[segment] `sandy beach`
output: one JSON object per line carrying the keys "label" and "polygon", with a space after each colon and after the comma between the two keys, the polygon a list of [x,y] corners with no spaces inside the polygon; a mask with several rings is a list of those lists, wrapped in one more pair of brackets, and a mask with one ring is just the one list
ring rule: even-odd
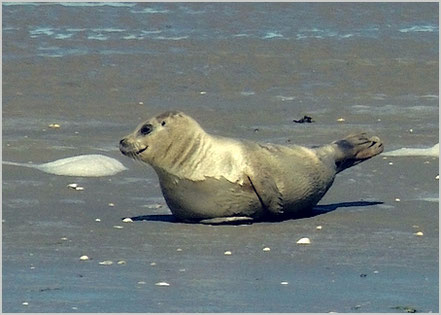
{"label": "sandy beach", "polygon": [[[180,109],[195,118],[209,133],[263,142],[292,143],[310,146],[328,143],[360,130],[378,135],[385,142],[385,152],[405,147],[428,148],[439,142],[438,94],[438,6],[434,4],[313,4],[153,4],[91,6],[43,5],[3,5],[3,48],[2,161],[37,164],[82,154],[102,154],[119,160],[129,169],[113,176],[93,178],[50,175],[33,168],[2,165],[2,312],[378,312],[439,312],[439,161],[439,157],[377,157],[342,172],[316,208],[312,217],[276,222],[213,226],[175,222],[165,202],[153,169],[130,160],[118,151],[118,141],[140,122],[165,110]],[[292,123],[307,114],[316,122],[309,124]],[[78,192],[66,186],[76,182],[85,189]],[[309,237],[311,245],[295,244],[301,237]],[[121,221],[129,216],[134,222]]]}

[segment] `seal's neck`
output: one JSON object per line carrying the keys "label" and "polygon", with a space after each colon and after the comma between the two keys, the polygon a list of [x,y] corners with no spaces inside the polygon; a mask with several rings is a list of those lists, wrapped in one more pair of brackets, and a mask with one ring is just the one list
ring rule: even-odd
{"label": "seal's neck", "polygon": [[150,162],[157,172],[165,172],[180,177],[189,177],[185,176],[192,173],[195,169],[199,167],[203,160],[204,153],[208,148],[210,141],[206,140],[210,137],[202,128],[193,128],[178,135],[173,139],[171,143],[162,147],[164,147],[161,151],[156,153],[154,159]]}
{"label": "seal's neck", "polygon": [[201,129],[197,132],[193,133],[193,136],[182,138],[174,143],[165,157],[156,163],[152,164],[159,177],[171,175],[177,178],[195,181],[203,180],[209,177],[217,179],[224,178],[231,182],[241,182],[242,169],[246,166],[245,158],[239,141],[215,136],[208,134]]}

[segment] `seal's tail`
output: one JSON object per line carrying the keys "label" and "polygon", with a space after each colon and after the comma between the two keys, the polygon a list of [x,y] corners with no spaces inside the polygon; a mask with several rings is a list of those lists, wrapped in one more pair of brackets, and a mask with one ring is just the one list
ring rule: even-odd
{"label": "seal's tail", "polygon": [[376,136],[369,137],[366,133],[361,133],[359,134],[352,134],[341,140],[335,141],[331,144],[334,148],[335,152],[335,162],[337,170],[337,173],[342,171],[345,169],[362,162],[381,153],[384,148],[382,141]]}

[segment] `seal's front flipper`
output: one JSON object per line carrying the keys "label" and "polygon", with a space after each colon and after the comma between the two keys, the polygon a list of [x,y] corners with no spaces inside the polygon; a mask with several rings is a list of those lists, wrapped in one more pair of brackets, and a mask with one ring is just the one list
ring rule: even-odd
{"label": "seal's front flipper", "polygon": [[334,146],[335,152],[335,161],[337,172],[339,172],[347,168],[357,164],[377,155],[383,152],[384,147],[382,141],[378,137],[374,136],[370,137],[365,133],[350,135],[344,139],[333,142],[330,146]]}
{"label": "seal's front flipper", "polygon": [[250,217],[243,216],[237,217],[221,217],[209,219],[205,219],[200,221],[199,222],[203,224],[226,224],[231,223],[238,224],[242,222],[245,223],[251,223],[254,219]]}
{"label": "seal's front flipper", "polygon": [[263,208],[269,212],[273,214],[278,215],[283,214],[282,200],[282,196],[276,184],[270,175],[260,173],[259,176],[255,176],[254,178],[247,176],[252,188],[256,194]]}

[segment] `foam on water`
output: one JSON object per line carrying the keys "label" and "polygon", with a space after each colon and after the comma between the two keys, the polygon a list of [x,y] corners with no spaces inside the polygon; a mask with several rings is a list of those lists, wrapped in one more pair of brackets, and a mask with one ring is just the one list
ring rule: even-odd
{"label": "foam on water", "polygon": [[93,40],[97,40],[104,41],[110,38],[107,36],[105,36],[101,34],[92,34],[87,37],[87,38]]}
{"label": "foam on water", "polygon": [[48,27],[36,27],[38,28],[29,31],[30,37],[34,38],[35,37],[39,35],[43,35],[50,36],[54,34],[54,32],[52,28]]}
{"label": "foam on water", "polygon": [[139,14],[165,14],[171,12],[168,10],[164,10],[149,8],[145,8],[142,10],[133,10],[129,11],[132,13]]}
{"label": "foam on water", "polygon": [[72,34],[56,34],[55,37],[55,39],[67,39],[72,37],[74,35]]}
{"label": "foam on water", "polygon": [[[147,7],[141,3],[101,2],[29,3],[3,3],[6,17],[15,16],[14,18],[5,18],[3,24],[4,35],[12,42],[14,36],[21,36],[20,31],[24,28],[17,28],[18,20],[34,17],[31,11],[43,9],[47,11],[46,17],[25,27],[29,39],[41,38],[44,45],[53,45],[53,40],[70,47],[87,47],[111,40],[116,44],[105,53],[114,50],[126,50],[129,54],[133,51],[123,43],[129,40],[168,40],[173,41],[190,40],[237,40],[254,39],[266,41],[282,40],[293,41],[323,40],[348,41],[355,41],[361,38],[397,37],[404,39],[417,36],[427,41],[435,37],[439,27],[431,22],[395,23],[386,27],[382,24],[367,22],[355,25],[342,26],[323,18],[313,15],[307,19],[302,16],[311,12],[308,5],[294,4],[276,13],[263,16],[253,13],[243,19],[236,16],[240,9],[219,4],[192,5],[188,3],[176,5],[166,5],[152,2]],[[31,45],[25,47],[32,54],[48,57],[63,57],[63,51],[59,51],[55,54],[41,54],[35,51],[35,46]],[[230,27],[213,27],[212,19],[227,20],[231,18]],[[167,16],[167,20],[160,21],[146,20],[148,16],[158,15]],[[56,18],[60,10],[67,15],[66,23]],[[102,54],[103,49],[88,49],[87,53]],[[265,6],[256,5],[255,12],[265,12]],[[157,27],[157,31],[143,31],[144,27]],[[87,19],[88,11],[96,13],[96,17]],[[75,18],[79,13],[88,23]],[[357,13],[357,9],[349,6],[349,12]],[[66,52],[64,56],[75,55],[75,51]],[[4,58],[17,58],[17,56],[4,54]],[[195,14],[199,14],[197,22],[191,16]],[[374,7],[369,7],[368,11],[374,11]]]}
{"label": "foam on water", "polygon": [[403,148],[396,150],[382,153],[382,155],[387,156],[428,156],[439,157],[439,143],[429,148]]}
{"label": "foam on water", "polygon": [[92,28],[91,30],[94,32],[99,32],[97,33],[104,32],[122,32],[126,31],[125,29],[115,28]]}
{"label": "foam on water", "polygon": [[37,165],[31,164],[19,163],[3,161],[2,163],[6,165],[21,166],[33,168],[40,170],[44,172],[57,175],[68,176],[94,177],[98,177],[114,175],[122,171],[127,169],[124,165],[117,160],[103,155],[94,154],[90,155],[82,155],[60,159],[55,161]]}
{"label": "foam on water", "polygon": [[2,5],[5,6],[40,6],[44,5],[46,6],[55,5],[59,5],[67,7],[98,7],[102,6],[119,7],[132,7],[136,5],[136,3],[109,2],[53,2],[55,3],[47,2],[42,3],[36,2],[3,2]]}
{"label": "foam on water", "polygon": [[439,197],[424,197],[419,199],[418,200],[429,202],[432,202],[439,203]]}
{"label": "foam on water", "polygon": [[145,38],[141,35],[135,35],[132,34],[122,37],[122,39],[129,40],[141,40]]}
{"label": "foam on water", "polygon": [[412,32],[437,32],[439,29],[439,27],[430,25],[417,25],[415,26],[414,26],[407,28],[400,29],[399,31],[403,33]]}
{"label": "foam on water", "polygon": [[63,2],[59,3],[48,3],[48,4],[65,6],[68,7],[99,7],[103,6],[116,7],[133,7],[137,4],[136,3],[116,2]]}
{"label": "foam on water", "polygon": [[190,37],[188,36],[184,36],[168,37],[162,36],[159,36],[155,37],[155,39],[162,40],[168,40],[177,41],[187,39]]}
{"label": "foam on water", "polygon": [[278,32],[268,32],[261,38],[266,39],[281,38],[285,37],[283,35]]}

